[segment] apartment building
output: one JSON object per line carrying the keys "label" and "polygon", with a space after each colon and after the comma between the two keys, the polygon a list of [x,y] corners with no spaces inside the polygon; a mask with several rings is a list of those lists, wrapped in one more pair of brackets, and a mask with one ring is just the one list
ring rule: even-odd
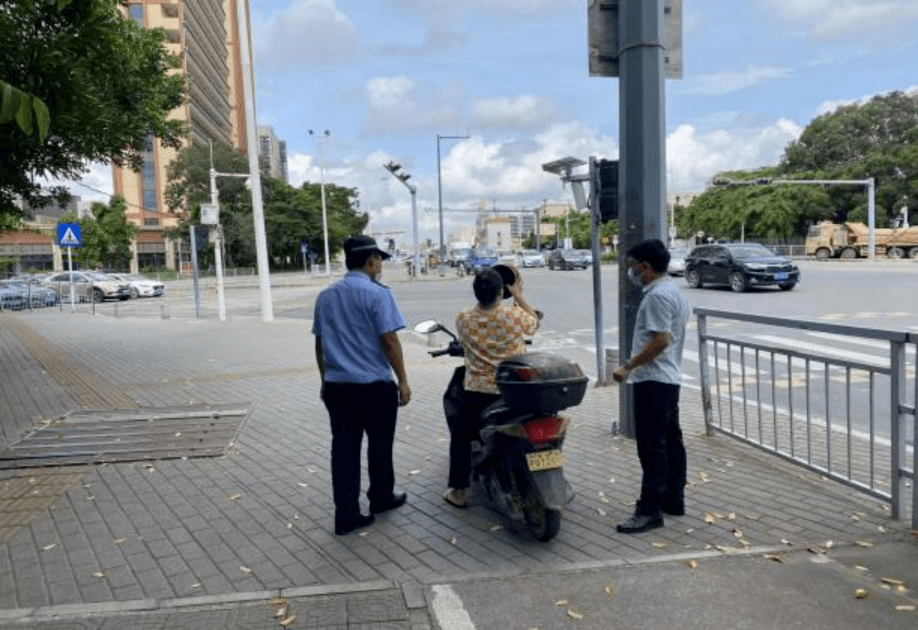
{"label": "apartment building", "polygon": [[275,135],[271,126],[257,125],[259,165],[262,174],[288,182],[288,175],[286,142]]}
{"label": "apartment building", "polygon": [[[189,90],[189,100],[171,113],[172,117],[189,122],[191,144],[205,146],[212,142],[225,144],[246,151],[246,132],[239,39],[240,27],[237,18],[237,2],[245,2],[248,11],[248,0],[130,0],[124,9],[127,16],[146,28],[163,28],[168,35],[166,48],[180,60],[175,72],[186,74]],[[164,201],[168,166],[177,153],[161,145],[157,139],[150,137],[146,146],[143,166],[140,172],[122,168],[113,168],[114,191],[124,197],[127,203],[127,219],[141,228],[133,246],[132,272],[148,267],[180,268],[184,257],[180,243],[166,237],[165,229],[178,225],[185,209],[169,210]]]}

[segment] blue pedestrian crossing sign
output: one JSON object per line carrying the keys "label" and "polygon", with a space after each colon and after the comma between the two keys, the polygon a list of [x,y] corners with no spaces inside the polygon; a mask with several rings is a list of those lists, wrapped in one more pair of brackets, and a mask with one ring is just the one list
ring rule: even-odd
{"label": "blue pedestrian crossing sign", "polygon": [[58,242],[61,247],[82,247],[82,242],[81,233],[79,224],[73,223],[62,223],[57,225],[57,232]]}

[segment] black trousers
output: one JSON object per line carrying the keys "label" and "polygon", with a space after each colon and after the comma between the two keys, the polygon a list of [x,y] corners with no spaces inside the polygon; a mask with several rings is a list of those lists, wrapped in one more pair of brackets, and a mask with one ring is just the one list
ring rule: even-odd
{"label": "black trousers", "polygon": [[329,413],[332,437],[331,456],[332,481],[336,525],[352,523],[360,514],[359,499],[361,476],[361,451],[363,434],[367,433],[368,443],[367,453],[369,480],[368,497],[371,503],[384,502],[392,496],[394,487],[393,446],[398,406],[398,389],[393,381],[378,381],[366,384],[326,382],[324,386],[324,403]]}
{"label": "black trousers", "polygon": [[642,467],[642,489],[636,512],[658,517],[664,504],[679,506],[683,505],[687,471],[686,453],[679,423],[679,398],[680,386],[653,381],[634,383],[634,407],[636,439],[639,459]]}
{"label": "black trousers", "polygon": [[456,418],[450,427],[450,461],[448,485],[452,488],[461,489],[468,488],[470,484],[471,466],[471,441],[478,436],[479,420],[482,411],[501,397],[497,394],[471,391],[465,391],[463,395],[462,404]]}

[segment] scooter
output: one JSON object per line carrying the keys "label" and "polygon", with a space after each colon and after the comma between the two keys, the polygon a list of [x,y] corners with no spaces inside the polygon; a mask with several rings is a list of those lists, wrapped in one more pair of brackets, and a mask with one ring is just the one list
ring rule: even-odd
{"label": "scooter", "polygon": [[[564,476],[562,447],[569,420],[558,415],[558,411],[581,404],[589,380],[575,362],[546,352],[528,352],[501,362],[495,376],[502,397],[484,410],[479,421],[478,439],[472,442],[472,482],[480,485],[493,505],[505,515],[514,529],[526,528],[536,540],[550,541],[559,531],[563,509],[575,496]],[[465,365],[457,367],[443,397],[445,414],[450,425],[455,421],[462,402]],[[424,334],[443,332],[452,338],[447,347],[429,352],[432,357],[444,356],[463,357],[464,350],[456,335],[434,320],[418,323],[414,331]]]}

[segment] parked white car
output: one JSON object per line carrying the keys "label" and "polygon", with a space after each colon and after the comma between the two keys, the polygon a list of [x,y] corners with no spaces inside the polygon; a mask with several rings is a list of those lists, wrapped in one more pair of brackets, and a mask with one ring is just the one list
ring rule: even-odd
{"label": "parked white car", "polygon": [[140,275],[132,274],[111,273],[106,274],[128,285],[130,289],[130,294],[132,298],[145,297],[160,297],[164,295],[165,289],[164,283],[160,281],[148,279]]}

